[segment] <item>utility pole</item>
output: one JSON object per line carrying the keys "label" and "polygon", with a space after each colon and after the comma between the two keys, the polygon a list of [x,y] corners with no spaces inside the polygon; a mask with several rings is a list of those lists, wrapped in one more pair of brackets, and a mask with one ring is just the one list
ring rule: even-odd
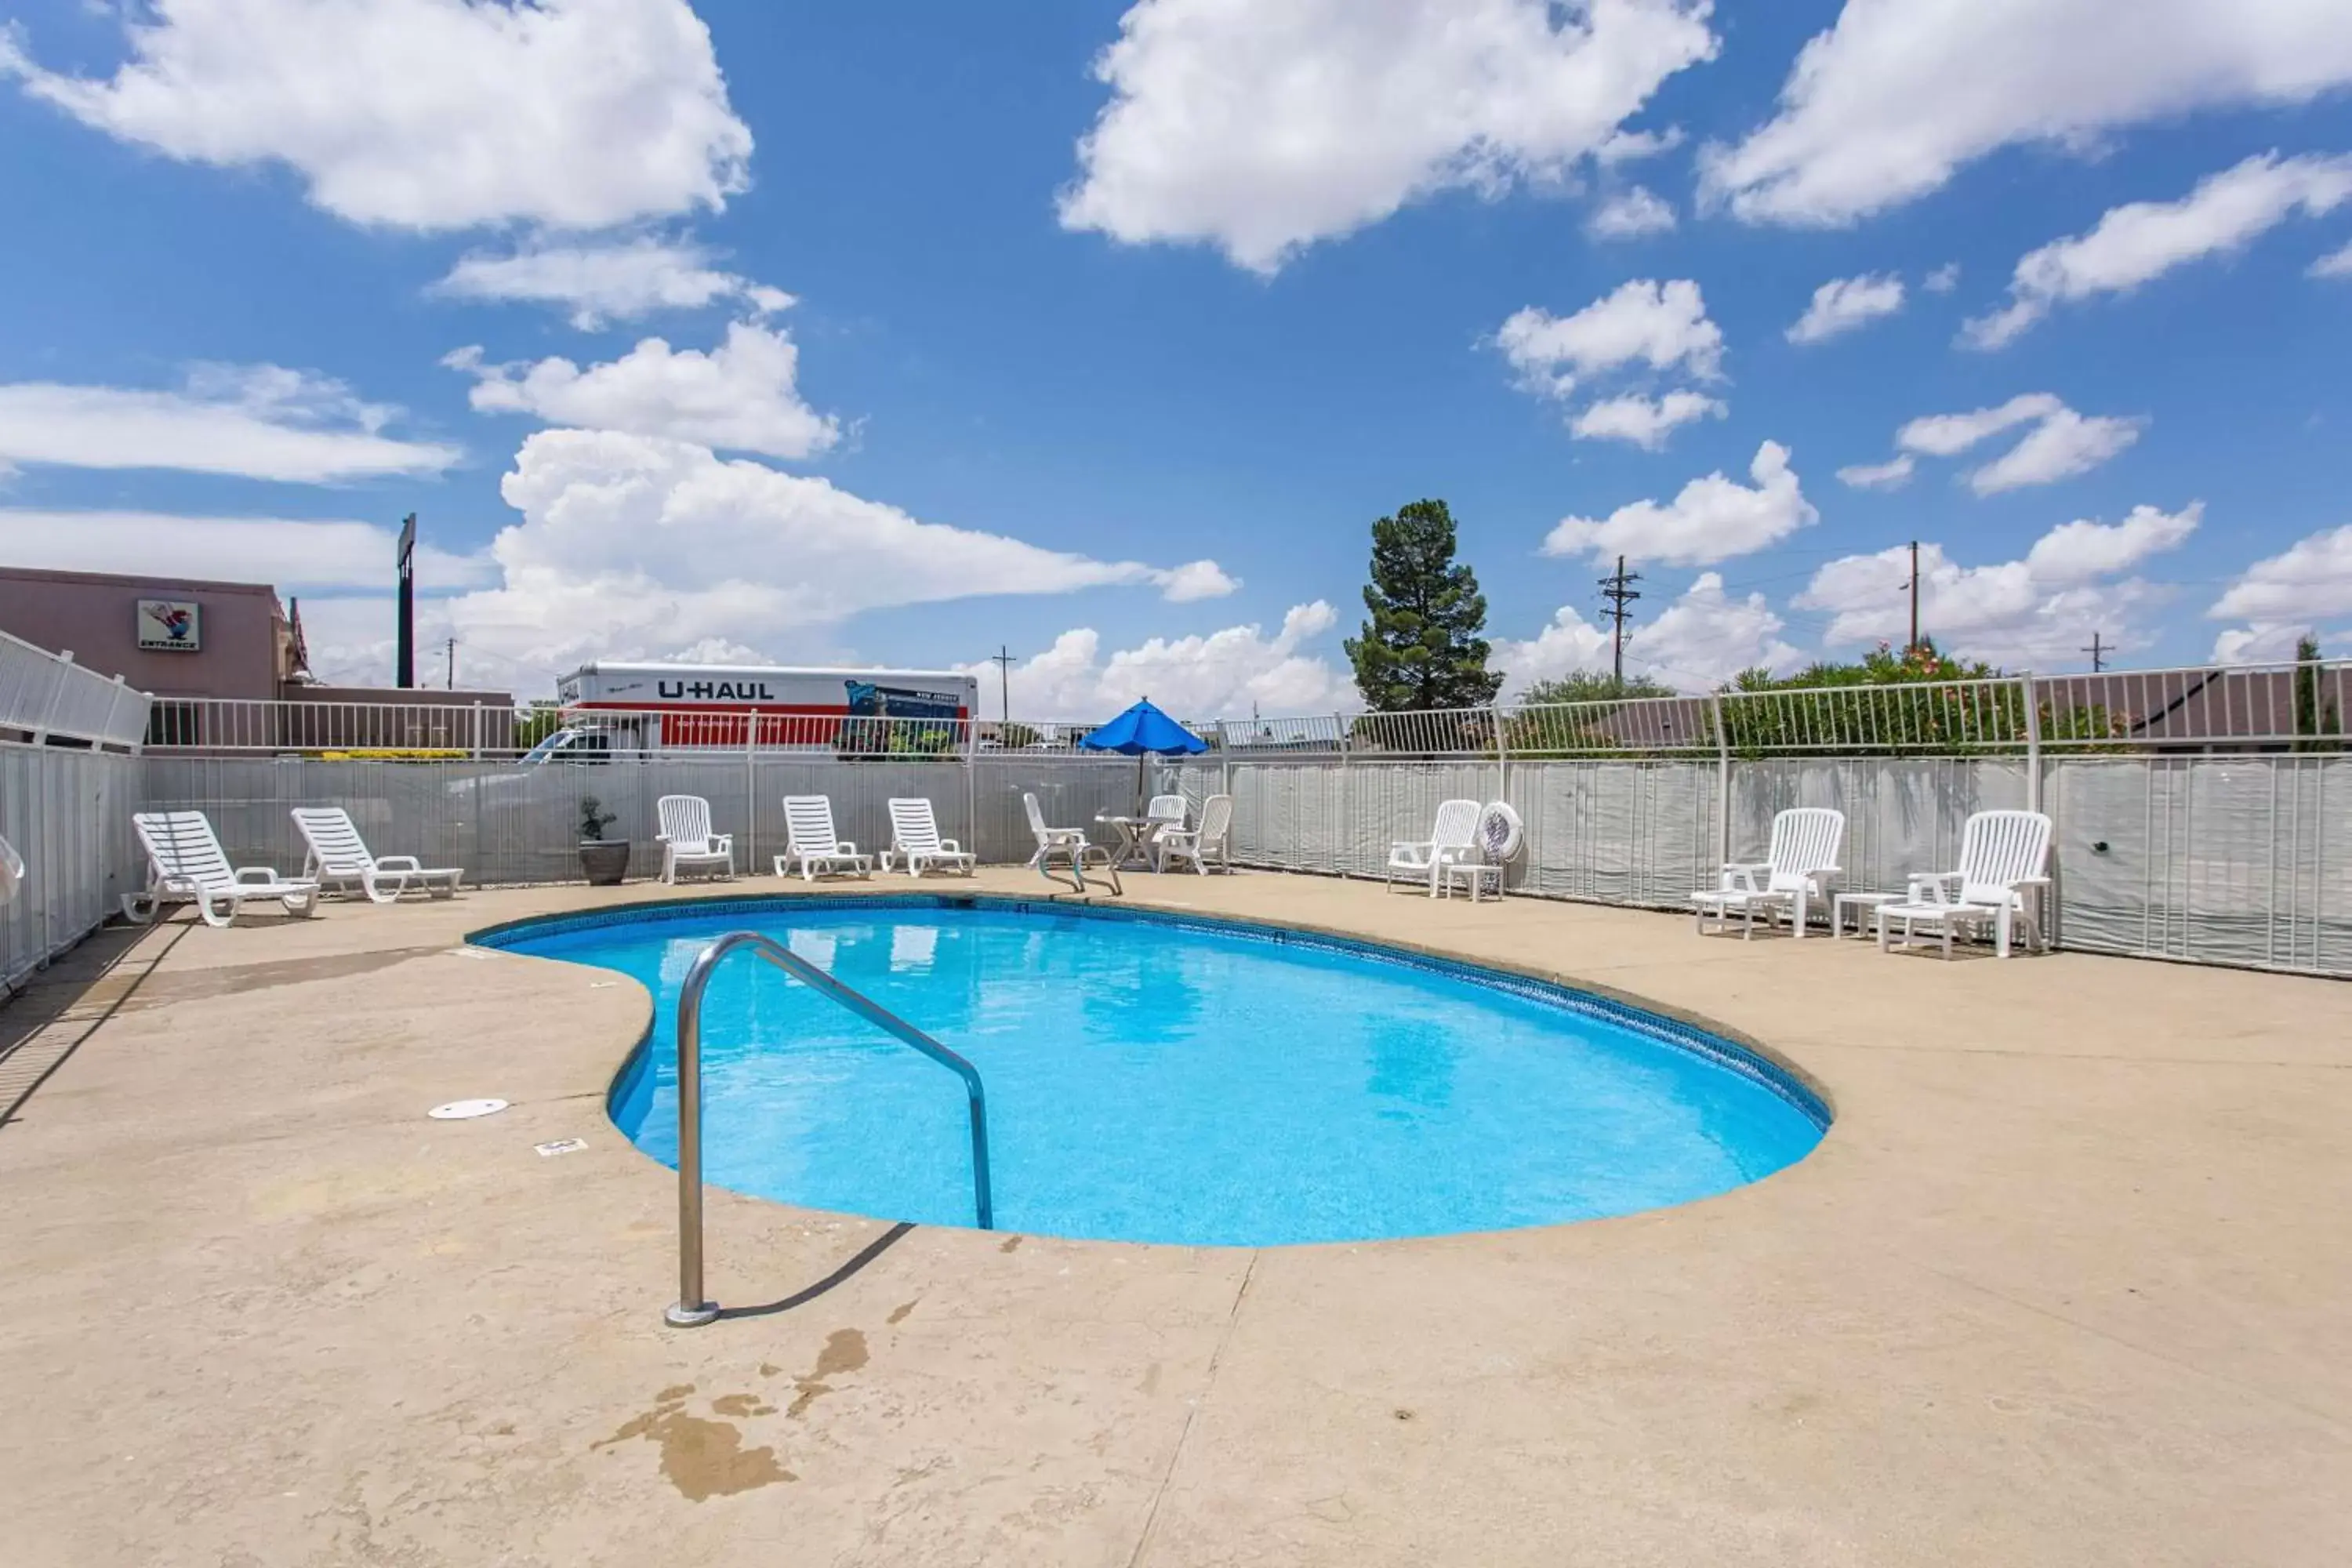
{"label": "utility pole", "polygon": [[2094,673],[2103,672],[2105,654],[2111,650],[2111,646],[2103,644],[2102,633],[2095,628],[2093,644],[2079,650],[2091,655]]}
{"label": "utility pole", "polygon": [[989,661],[998,663],[1000,667],[1001,705],[1001,731],[999,739],[1001,744],[1009,744],[1009,668],[1015,657],[1009,654],[1009,647],[1001,644],[999,655],[991,657]]}
{"label": "utility pole", "polygon": [[1629,602],[1643,596],[1630,584],[1642,580],[1640,574],[1627,572],[1624,555],[1617,557],[1617,570],[1611,575],[1599,580],[1601,597],[1612,602],[1612,610],[1603,613],[1613,619],[1612,678],[1618,687],[1622,687],[1622,656]]}
{"label": "utility pole", "polygon": [[1919,606],[1920,579],[1918,562],[1919,543],[1915,540],[1909,542],[1910,574],[1906,586],[1909,593],[1909,638],[1906,647],[1906,656],[1916,652],[1920,645]]}
{"label": "utility pole", "polygon": [[457,641],[453,636],[446,638],[446,648],[447,659],[445,689],[454,690],[455,650]]}

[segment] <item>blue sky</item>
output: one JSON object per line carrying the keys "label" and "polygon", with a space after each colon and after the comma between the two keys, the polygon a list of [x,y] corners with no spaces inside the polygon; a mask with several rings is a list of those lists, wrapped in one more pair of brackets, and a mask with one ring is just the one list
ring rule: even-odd
{"label": "blue sky", "polygon": [[[551,0],[524,15],[478,0],[176,0],[150,6],[0,0],[0,561],[265,579],[299,595],[322,674],[387,677],[389,530],[414,510],[432,546],[426,635],[456,634],[462,676],[532,693],[593,655],[958,665],[1013,648],[1017,708],[1074,717],[1150,693],[1192,711],[1341,706],[1371,519],[1424,495],[1451,502],[1513,682],[1606,662],[1592,579],[1618,549],[1645,575],[1633,661],[1685,688],[1900,637],[1904,542],[1927,544],[1927,625],[1950,648],[2037,669],[2083,668],[2094,629],[2136,664],[2279,656],[2304,627],[2351,638],[2352,31],[2327,0],[1823,3],[1711,10],[1697,0],[1280,0],[847,7],[703,0]],[[1790,341],[1818,290],[1843,280],[1823,331]],[[2124,61],[2099,41],[2127,24],[2152,40]]]}

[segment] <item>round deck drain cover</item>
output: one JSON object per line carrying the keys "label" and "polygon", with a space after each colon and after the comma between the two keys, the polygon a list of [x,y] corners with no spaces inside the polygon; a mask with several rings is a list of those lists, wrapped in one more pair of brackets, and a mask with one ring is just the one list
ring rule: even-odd
{"label": "round deck drain cover", "polygon": [[435,1107],[427,1114],[434,1120],[460,1120],[478,1118],[495,1114],[508,1108],[509,1102],[499,1099],[472,1099],[451,1102]]}

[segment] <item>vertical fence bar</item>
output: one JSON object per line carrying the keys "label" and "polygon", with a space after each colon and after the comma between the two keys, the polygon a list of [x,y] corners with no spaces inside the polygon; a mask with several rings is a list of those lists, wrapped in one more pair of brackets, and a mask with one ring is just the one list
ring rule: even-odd
{"label": "vertical fence bar", "polygon": [[1731,773],[1730,756],[1721,694],[1716,691],[1708,696],[1710,721],[1715,731],[1717,756],[1717,858],[1719,866],[1729,864],[1731,856],[1731,805],[1730,788]]}
{"label": "vertical fence bar", "polygon": [[1508,754],[1502,709],[1491,705],[1487,710],[1493,722],[1497,768],[1497,789],[1496,798],[1499,801],[1508,801]]}
{"label": "vertical fence bar", "polygon": [[2037,698],[2035,679],[2030,670],[2018,677],[2024,708],[2024,721],[2028,771],[2027,783],[2028,810],[2042,811],[2042,728]]}

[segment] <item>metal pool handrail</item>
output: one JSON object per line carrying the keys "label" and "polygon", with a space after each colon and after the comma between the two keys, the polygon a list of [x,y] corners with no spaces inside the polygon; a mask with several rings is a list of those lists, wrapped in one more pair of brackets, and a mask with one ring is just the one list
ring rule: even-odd
{"label": "metal pool handrail", "polygon": [[761,932],[740,931],[721,936],[699,955],[685,980],[678,1004],[677,1041],[679,1106],[679,1300],[665,1312],[665,1321],[676,1327],[698,1326],[716,1319],[719,1309],[705,1297],[703,1280],[700,1011],[704,992],[715,969],[731,952],[746,948],[959,1075],[968,1092],[976,1210],[979,1229],[992,1229],[992,1208],[983,1089],[978,1071],[966,1058]]}

